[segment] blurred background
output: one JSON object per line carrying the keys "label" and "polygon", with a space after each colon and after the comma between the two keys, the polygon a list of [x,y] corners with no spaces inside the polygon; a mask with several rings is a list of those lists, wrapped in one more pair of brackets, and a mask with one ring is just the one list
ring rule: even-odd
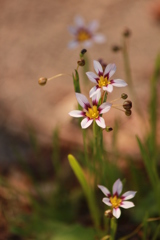
{"label": "blurred background", "polygon": [[[64,76],[54,79],[43,86],[38,85],[38,81],[39,77],[51,77],[57,74],[62,73],[72,74],[77,66],[77,62],[81,48],[69,49],[67,44],[73,39],[68,30],[68,26],[75,26],[74,19],[76,15],[82,16],[87,24],[93,20],[99,20],[99,28],[97,32],[104,34],[108,40],[102,44],[93,43],[93,46],[87,49],[87,56],[89,60],[89,71],[93,71],[93,60],[103,59],[107,63],[115,63],[118,68],[113,78],[121,78],[125,80],[125,76],[123,58],[121,52],[115,53],[112,50],[113,45],[122,45],[122,35],[125,29],[131,30],[131,36],[128,41],[129,56],[130,60],[133,83],[137,96],[136,102],[132,99],[132,95],[127,87],[121,91],[128,94],[130,99],[133,100],[133,114],[128,118],[123,114],[113,109],[106,117],[106,122],[108,126],[113,127],[116,118],[120,121],[117,143],[119,150],[139,157],[139,152],[136,140],[134,135],[144,136],[145,132],[148,127],[148,117],[147,113],[150,94],[150,79],[152,75],[154,67],[155,59],[160,48],[160,2],[156,0],[136,0],[132,1],[124,0],[101,0],[97,1],[93,0],[81,0],[53,1],[49,0],[43,1],[34,0],[30,1],[26,0],[0,0],[0,7],[1,11],[0,18],[0,70],[1,74],[0,99],[0,169],[2,174],[8,173],[12,180],[17,180],[16,184],[24,181],[24,186],[28,186],[23,178],[18,171],[13,173],[13,165],[18,163],[19,156],[25,159],[32,162],[35,172],[40,161],[34,158],[33,149],[34,144],[36,149],[40,146],[43,151],[44,156],[43,160],[49,158],[53,141],[53,132],[58,127],[60,144],[65,160],[67,153],[76,148],[82,148],[82,138],[80,130],[75,126],[68,112],[76,108],[76,100],[73,85],[73,79],[69,76]],[[142,113],[146,118],[145,123],[134,109],[134,104],[138,103],[141,107]],[[104,137],[108,147],[113,143],[110,140],[113,133],[106,133]],[[111,100],[119,96],[120,89],[115,88]],[[83,81],[83,75],[81,75],[82,89],[86,86]]]}

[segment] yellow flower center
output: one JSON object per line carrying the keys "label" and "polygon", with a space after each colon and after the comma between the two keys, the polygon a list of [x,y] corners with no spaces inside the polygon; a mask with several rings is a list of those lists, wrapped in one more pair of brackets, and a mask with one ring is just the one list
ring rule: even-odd
{"label": "yellow flower center", "polygon": [[113,208],[118,208],[120,205],[122,201],[122,199],[118,198],[116,197],[118,196],[113,196],[115,197],[110,197],[110,201],[112,205]]}
{"label": "yellow flower center", "polygon": [[84,29],[80,30],[78,33],[77,40],[81,42],[87,40],[91,38],[91,35]]}
{"label": "yellow flower center", "polygon": [[110,82],[107,78],[106,76],[105,78],[102,76],[101,75],[98,81],[99,88],[100,87],[102,87],[108,85]]}
{"label": "yellow flower center", "polygon": [[86,116],[90,118],[91,119],[97,119],[99,116],[99,111],[97,110],[97,106],[93,106],[92,108],[88,108],[88,111],[86,112]]}

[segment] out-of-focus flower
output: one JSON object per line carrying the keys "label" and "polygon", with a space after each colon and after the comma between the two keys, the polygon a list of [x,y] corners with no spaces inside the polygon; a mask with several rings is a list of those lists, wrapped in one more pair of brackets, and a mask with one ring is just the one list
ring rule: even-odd
{"label": "out-of-focus flower", "polygon": [[121,214],[120,206],[121,207],[127,209],[135,206],[133,202],[129,201],[127,201],[125,200],[131,199],[135,196],[136,192],[134,191],[128,191],[123,194],[120,197],[120,195],[122,191],[122,187],[123,187],[122,183],[120,179],[117,179],[113,186],[112,193],[114,194],[111,194],[109,190],[105,187],[101,185],[98,185],[98,186],[101,190],[106,196],[106,197],[101,200],[107,205],[111,207],[113,216],[116,218],[119,218]]}
{"label": "out-of-focus flower", "polygon": [[104,70],[102,66],[98,61],[94,60],[93,62],[94,66],[94,68],[97,74],[96,74],[92,72],[88,72],[86,73],[90,81],[91,81],[94,83],[96,83],[96,86],[95,86],[91,89],[89,94],[91,98],[94,94],[96,94],[101,91],[102,88],[104,90],[102,91],[112,92],[113,90],[113,86],[119,87],[123,87],[127,86],[127,84],[124,80],[120,79],[110,79],[115,72],[116,70],[116,65],[114,64],[108,64]]}
{"label": "out-of-focus flower", "polygon": [[98,126],[102,128],[106,128],[106,125],[103,117],[101,117],[101,114],[108,112],[110,109],[112,104],[106,102],[98,106],[98,103],[100,99],[101,95],[101,93],[98,94],[93,96],[92,101],[92,107],[90,104],[88,100],[83,94],[77,93],[76,92],[76,97],[79,104],[82,106],[83,110],[74,110],[70,112],[69,113],[70,116],[78,118],[83,117],[85,118],[81,121],[81,127],[84,129],[90,126],[94,120],[95,120]]}
{"label": "out-of-focus flower", "polygon": [[75,26],[69,26],[69,32],[73,35],[74,39],[74,40],[71,41],[68,46],[70,47],[68,48],[74,48],[78,46],[80,44],[82,44],[83,47],[87,48],[91,46],[93,42],[100,43],[104,43],[106,39],[104,35],[100,34],[97,34],[96,31],[99,25],[97,21],[95,20],[89,23],[89,25],[86,25],[83,18],[80,16],[76,16],[75,19]]}

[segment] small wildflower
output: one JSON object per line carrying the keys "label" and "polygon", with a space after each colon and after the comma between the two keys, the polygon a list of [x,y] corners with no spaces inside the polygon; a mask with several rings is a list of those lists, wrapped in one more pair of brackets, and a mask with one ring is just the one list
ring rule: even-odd
{"label": "small wildflower", "polygon": [[106,197],[101,200],[107,205],[111,207],[113,216],[118,219],[120,217],[121,213],[120,207],[127,209],[135,206],[133,202],[129,201],[127,201],[125,200],[131,199],[135,196],[136,192],[134,191],[128,191],[123,194],[120,196],[123,187],[122,183],[120,179],[117,179],[113,186],[112,193],[114,194],[111,194],[109,190],[105,187],[101,185],[98,185],[98,186],[101,190],[106,196]]}
{"label": "small wildflower", "polygon": [[81,44],[85,47],[87,48],[91,46],[92,44],[92,42],[100,43],[104,43],[105,42],[105,38],[104,35],[95,33],[98,27],[98,23],[96,20],[91,22],[88,26],[86,26],[83,18],[79,16],[78,15],[75,19],[75,22],[76,26],[74,27],[70,26],[69,28],[69,32],[73,35],[74,39],[69,44],[69,48],[74,48]]}
{"label": "small wildflower", "polygon": [[83,94],[77,93],[76,92],[76,97],[79,104],[82,106],[83,110],[74,110],[70,112],[69,113],[70,116],[78,118],[83,117],[85,118],[81,121],[81,126],[84,130],[85,129],[91,125],[94,120],[95,120],[98,126],[104,129],[105,127],[106,129],[106,125],[103,117],[100,115],[109,111],[111,107],[111,103],[107,103],[107,102],[104,103],[99,106],[98,105],[99,99],[100,101],[101,94],[94,95],[92,98],[92,107],[90,104],[88,100]]}
{"label": "small wildflower", "polygon": [[105,69],[104,71],[102,66],[98,61],[94,60],[93,62],[94,66],[94,68],[97,74],[96,74],[92,72],[88,72],[86,73],[90,81],[91,81],[94,83],[96,83],[96,87],[95,85],[90,91],[90,97],[91,97],[95,94],[101,91],[102,88],[104,91],[111,92],[113,91],[113,86],[119,87],[123,87],[127,86],[127,84],[124,80],[120,79],[110,79],[115,72],[116,70],[116,65],[114,64],[108,64]]}

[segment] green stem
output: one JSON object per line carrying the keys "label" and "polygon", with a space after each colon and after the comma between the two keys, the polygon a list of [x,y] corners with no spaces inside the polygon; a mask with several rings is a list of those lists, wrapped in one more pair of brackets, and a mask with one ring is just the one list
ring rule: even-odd
{"label": "green stem", "polygon": [[115,240],[115,237],[117,229],[117,222],[115,218],[112,218],[111,221],[111,229],[110,240]]}

